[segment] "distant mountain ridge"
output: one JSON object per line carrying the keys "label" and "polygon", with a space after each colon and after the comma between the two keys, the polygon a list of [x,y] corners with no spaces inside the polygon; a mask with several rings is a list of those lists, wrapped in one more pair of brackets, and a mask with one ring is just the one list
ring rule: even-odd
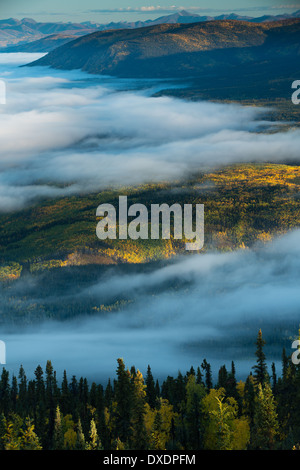
{"label": "distant mountain ridge", "polygon": [[[279,21],[286,19],[300,18],[300,10],[290,14],[284,14],[275,16],[269,15],[256,18],[245,16],[241,16],[233,13],[216,16],[203,16],[183,10],[168,15],[162,16],[154,20],[139,21],[133,22],[114,22],[107,24],[102,24],[95,22],[87,21],[80,23],[46,23],[38,22],[30,18],[24,18],[20,20],[12,18],[8,19],[0,20],[0,46],[3,52],[6,47],[8,52],[47,52],[67,42],[77,37],[96,31],[123,29],[133,29],[164,24],[182,24],[199,23],[211,21],[228,20],[243,21],[255,23],[261,23]],[[47,39],[46,41],[36,42],[42,39]],[[32,48],[28,45],[32,43]]]}
{"label": "distant mountain ridge", "polygon": [[73,31],[69,32],[54,34],[47,36],[41,38],[27,43],[21,44],[15,46],[11,46],[3,48],[0,48],[0,53],[3,52],[8,53],[25,52],[32,53],[49,52],[83,35],[89,34],[86,30],[85,33],[75,35]]}
{"label": "distant mountain ridge", "polygon": [[94,25],[94,27],[78,23],[45,23],[37,22],[30,18],[25,18],[21,20],[10,18],[11,19],[0,20],[0,47],[5,48],[3,47],[20,45],[46,37],[50,35],[63,33],[64,34],[71,34],[75,37],[89,33],[98,29]]}

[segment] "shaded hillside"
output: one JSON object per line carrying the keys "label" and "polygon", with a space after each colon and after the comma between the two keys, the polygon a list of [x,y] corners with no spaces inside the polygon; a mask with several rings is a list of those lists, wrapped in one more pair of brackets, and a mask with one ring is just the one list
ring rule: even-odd
{"label": "shaded hillside", "polygon": [[300,73],[299,57],[300,51],[300,19],[261,24],[229,20],[187,24],[166,24],[131,30],[97,32],[80,38],[54,50],[46,56],[29,65],[46,65],[61,69],[81,69],[90,73],[112,75],[123,77],[180,78],[190,78],[197,81],[197,86],[207,90],[203,97],[209,97],[211,90],[221,90],[221,95],[214,98],[237,98],[240,93],[249,98],[265,97],[273,86],[275,97],[285,97],[288,92],[290,98],[291,80],[299,79]]}
{"label": "shaded hillside", "polygon": [[[200,24],[196,23],[184,25],[178,24],[166,24],[131,30],[125,30],[98,32],[82,37],[67,45],[61,47],[54,51],[46,57],[36,62],[35,65],[50,65],[57,68],[68,69],[79,68],[92,73],[115,73],[130,76],[132,73],[130,65],[135,65],[134,75],[136,76],[138,65],[140,69],[139,75],[149,74],[147,59],[171,58],[176,69],[178,65],[178,59],[182,60],[182,54],[201,52],[232,48],[240,48],[263,45],[267,38],[267,33],[271,26],[253,24],[231,21],[219,21]],[[166,76],[167,70],[159,68],[161,70],[153,70],[151,74]],[[189,70],[198,70],[198,65],[187,59]],[[152,63],[150,69],[156,64]]]}

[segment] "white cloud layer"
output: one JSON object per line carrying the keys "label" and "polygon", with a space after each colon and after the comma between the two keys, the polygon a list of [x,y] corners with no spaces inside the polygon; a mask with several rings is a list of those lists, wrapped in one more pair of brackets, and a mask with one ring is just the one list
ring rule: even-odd
{"label": "white cloud layer", "polygon": [[167,85],[150,81],[147,88],[134,89],[138,82],[90,76],[79,71],[64,72],[43,68],[19,68],[16,63],[25,64],[38,55],[0,54],[0,76],[5,79],[7,91],[7,104],[0,107],[0,210],[4,212],[23,208],[42,197],[54,197],[100,190],[109,186],[125,185],[179,178],[203,168],[237,162],[260,162],[299,161],[300,131],[295,129],[285,132],[267,133],[261,131],[275,126],[263,121],[263,109],[205,102],[191,102],[165,97],[151,97],[151,91]]}
{"label": "white cloud layer", "polygon": [[[64,72],[41,68],[18,68],[16,64],[25,64],[34,58],[30,55],[19,56],[0,54],[0,77],[5,79],[7,86],[7,104],[0,107],[0,210],[4,212],[23,208],[39,199],[100,190],[110,185],[125,185],[183,177],[199,169],[236,162],[262,162],[299,161],[300,130],[270,133],[262,131],[272,128],[273,124],[263,121],[264,109],[203,102],[188,102],[171,98],[152,98],[150,92],[165,85],[149,81],[148,88],[137,89],[137,82],[90,76],[78,71]],[[2,334],[1,339],[7,342],[7,368],[16,373],[21,362],[31,373],[38,363],[44,364],[50,358],[60,373],[65,368],[72,374],[85,374],[94,379],[111,376],[117,357],[123,356],[128,366],[134,364],[145,372],[148,362],[159,377],[200,364],[205,355],[215,368],[234,358],[239,367],[238,372],[247,371],[254,362],[254,343],[259,326],[266,326],[270,339],[276,334],[282,340],[282,331],[291,331],[298,321],[299,309],[300,231],[295,231],[263,249],[226,254],[190,255],[152,272],[127,275],[116,273],[107,278],[95,280],[89,287],[76,293],[78,300],[91,295],[101,304],[125,292],[135,297],[135,302],[119,313],[103,318],[92,318],[60,324],[48,323],[41,327],[30,327],[27,332]],[[67,291],[63,294],[53,293],[62,309],[69,300]],[[177,290],[160,289],[164,286],[177,282],[187,284]],[[9,294],[18,296],[18,290],[26,280],[21,279]],[[23,291],[28,295],[26,284]]]}
{"label": "white cloud layer", "polygon": [[[230,367],[231,360],[235,361],[239,378],[249,372],[255,361],[255,340],[260,327],[267,342],[267,359],[278,363],[280,372],[280,356],[284,345],[291,354],[292,337],[298,334],[300,293],[299,286],[300,252],[300,231],[296,230],[280,238],[270,245],[256,249],[224,254],[194,254],[180,258],[162,267],[130,275],[116,270],[106,271],[73,293],[68,289],[60,289],[60,293],[53,292],[53,298],[61,312],[70,300],[81,302],[92,297],[96,305],[108,302],[123,293],[135,300],[121,311],[59,323],[49,322],[39,326],[32,326],[20,333],[2,330],[1,337],[7,344],[7,367],[16,373],[21,362],[29,373],[40,363],[44,365],[47,359],[51,359],[60,374],[66,368],[69,374],[84,374],[91,378],[104,380],[111,376],[116,367],[116,359],[123,356],[128,366],[134,365],[144,372],[150,362],[155,374],[161,377],[177,373],[179,368],[183,373],[192,366],[197,367],[205,357],[212,363],[215,375],[223,363]],[[15,298],[31,295],[31,302],[47,303],[52,299],[44,298],[39,278],[25,278],[19,281],[6,293],[2,291],[0,308],[4,309],[5,295]]]}

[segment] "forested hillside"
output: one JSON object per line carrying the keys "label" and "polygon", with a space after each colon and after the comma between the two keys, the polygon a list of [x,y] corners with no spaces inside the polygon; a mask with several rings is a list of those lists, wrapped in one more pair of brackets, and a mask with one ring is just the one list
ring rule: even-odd
{"label": "forested hillside", "polygon": [[36,272],[54,268],[79,265],[128,263],[138,264],[170,258],[179,253],[185,253],[184,240],[98,240],[96,236],[96,209],[100,203],[109,202],[117,207],[119,194],[128,195],[128,206],[138,201],[144,204],[150,209],[150,205],[156,203],[205,204],[205,243],[204,250],[216,249],[220,251],[229,251],[239,248],[251,247],[258,242],[263,243],[300,225],[299,195],[300,171],[297,165],[235,165],[213,172],[200,174],[187,181],[147,185],[130,188],[125,187],[116,191],[109,190],[93,194],[46,201],[26,210],[0,216],[1,227],[0,236],[1,258],[0,281],[17,279],[25,271]]}
{"label": "forested hillside", "polygon": [[[267,23],[252,23],[241,21],[228,20],[186,24],[165,24],[130,30],[124,29],[113,31],[96,32],[70,42],[54,50],[48,55],[29,65],[45,65],[60,69],[81,69],[90,73],[134,78],[139,77],[164,78],[192,80],[193,97],[202,90],[202,99],[218,98],[223,99],[261,99],[290,98],[291,83],[299,77],[299,69],[300,19],[294,19]],[[191,93],[188,89],[186,97]]]}

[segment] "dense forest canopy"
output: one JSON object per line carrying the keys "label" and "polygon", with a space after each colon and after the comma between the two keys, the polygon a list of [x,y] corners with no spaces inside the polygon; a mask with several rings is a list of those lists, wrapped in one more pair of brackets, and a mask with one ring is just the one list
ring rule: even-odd
{"label": "dense forest canopy", "polygon": [[228,371],[224,365],[219,368],[217,383],[213,384],[211,365],[205,358],[197,369],[192,368],[183,375],[179,370],[177,378],[169,376],[161,383],[154,379],[150,365],[145,376],[133,366],[127,370],[123,359],[119,358],[115,378],[109,379],[106,385],[90,383],[84,378],[68,378],[65,370],[60,385],[51,361],[47,361],[45,372],[39,364],[34,373],[35,379],[28,380],[24,368],[20,367],[18,377],[12,376],[3,367],[0,380],[0,449],[5,450],[39,450],[44,449],[67,450],[222,450],[262,449],[267,450],[299,448],[300,438],[300,422],[299,403],[300,369],[283,350],[282,355],[282,372],[278,374],[273,363],[269,372],[264,351],[265,340],[260,329],[256,341],[256,362],[245,381],[237,381],[234,361]]}

